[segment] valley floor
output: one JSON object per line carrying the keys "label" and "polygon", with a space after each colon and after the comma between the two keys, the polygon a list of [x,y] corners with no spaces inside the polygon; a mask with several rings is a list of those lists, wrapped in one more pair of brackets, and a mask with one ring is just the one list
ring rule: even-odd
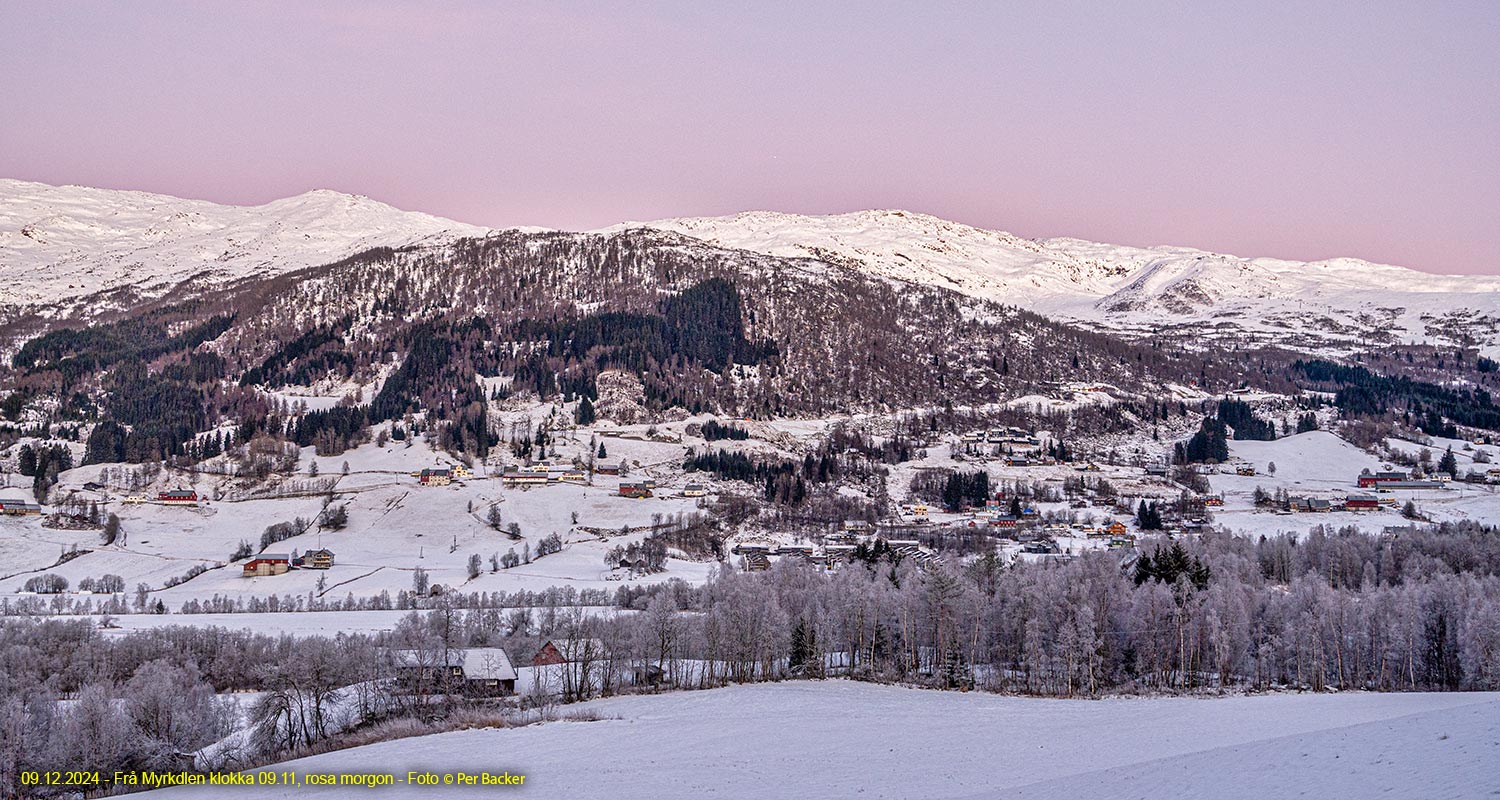
{"label": "valley floor", "polygon": [[[407,769],[525,774],[525,796],[569,798],[784,797],[952,798],[1254,798],[1306,796],[1333,800],[1389,796],[1427,799],[1490,797],[1500,788],[1500,694],[1343,694],[1242,696],[1214,699],[1171,698],[1052,700],[917,690],[842,681],[749,685],[706,691],[614,698],[566,708],[596,713],[602,721],[552,723],[519,728],[475,730],[394,741],[307,758],[270,768],[309,772],[395,773],[402,780]],[[232,790],[239,797],[342,796],[369,792],[362,787],[322,790],[257,786]],[[465,797],[496,793],[496,788],[397,785],[381,795]],[[169,797],[217,797],[224,787],[202,786],[161,790]]]}

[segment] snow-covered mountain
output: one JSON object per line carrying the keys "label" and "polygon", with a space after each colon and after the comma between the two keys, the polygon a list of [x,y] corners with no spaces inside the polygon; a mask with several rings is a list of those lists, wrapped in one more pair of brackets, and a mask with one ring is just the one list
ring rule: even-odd
{"label": "snow-covered mountain", "polygon": [[984,230],[922,214],[889,209],[817,217],[753,211],[725,217],[673,219],[623,225],[674,231],[725,247],[783,256],[833,260],[887,278],[945,287],[974,296],[1027,308],[1050,316],[1124,330],[1187,330],[1279,341],[1289,345],[1390,340],[1484,343],[1493,351],[1500,328],[1500,278],[1472,276],[1444,276],[1353,259],[1336,259],[1308,263],[1268,258],[1245,258],[1180,247],[1126,247],[1066,238],[1029,240],[1004,232]]}
{"label": "snow-covered mountain", "polygon": [[0,305],[21,306],[59,301],[128,286],[145,295],[158,294],[188,278],[219,282],[329,263],[377,246],[400,246],[421,240],[486,235],[489,230],[417,212],[402,211],[366,197],[319,190],[257,206],[232,206],[155,194],[0,179],[0,279],[7,288]]}
{"label": "snow-covered mountain", "polygon": [[[1180,247],[1129,247],[1065,238],[1032,240],[906,211],[888,209],[817,217],[768,212],[619,224],[600,233],[649,228],[685,235],[717,246],[781,257],[813,258],[886,279],[934,286],[1035,311],[1054,318],[1131,333],[1174,332],[1320,348],[1412,341],[1480,346],[1488,355],[1500,354],[1500,278],[1438,275],[1352,259],[1300,262],[1268,258],[1245,258]],[[371,248],[490,235],[494,230],[398,209],[365,197],[319,190],[254,207],[231,206],[161,195],[0,179],[0,278],[9,289],[0,299],[0,312],[12,313],[24,307],[56,314],[98,292],[127,287],[143,297],[159,296],[185,280],[213,284],[330,263]]]}

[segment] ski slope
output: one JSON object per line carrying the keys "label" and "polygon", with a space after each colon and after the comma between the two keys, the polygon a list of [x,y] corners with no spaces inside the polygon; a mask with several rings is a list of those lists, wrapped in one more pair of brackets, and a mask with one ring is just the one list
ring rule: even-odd
{"label": "ski slope", "polygon": [[[840,681],[753,685],[706,691],[614,698],[566,708],[596,713],[602,721],[551,723],[518,728],[474,730],[387,742],[288,762],[271,768],[310,772],[404,773],[409,770],[525,773],[527,796],[588,799],[826,797],[1075,800],[1081,798],[1195,797],[1227,800],[1301,796],[1338,800],[1388,796],[1432,799],[1489,797],[1500,776],[1500,694],[1346,694],[1243,696],[1218,699],[1160,698],[1091,701],[1018,698],[976,693],[936,692]],[[243,797],[354,796],[367,788],[254,787],[236,790]],[[163,798],[217,797],[221,786],[164,789]],[[429,796],[434,788],[396,785],[385,796]],[[497,790],[441,786],[443,796],[472,797]]]}

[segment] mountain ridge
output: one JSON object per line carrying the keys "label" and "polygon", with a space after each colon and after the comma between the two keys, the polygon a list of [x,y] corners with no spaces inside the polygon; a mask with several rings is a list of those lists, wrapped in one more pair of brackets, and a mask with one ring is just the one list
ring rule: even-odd
{"label": "mountain ridge", "polygon": [[1447,276],[1349,258],[1304,262],[1264,257],[1247,258],[1177,246],[1134,247],[1071,238],[1029,239],[896,209],[818,216],[753,211],[718,217],[679,218],[615,226],[619,229],[646,227],[683,233],[720,246],[784,256],[833,258],[886,278],[944,286],[972,296],[1020,306],[1068,321],[1134,332],[1191,326],[1228,326],[1227,332],[1262,339],[1292,337],[1314,344],[1404,341],[1493,346],[1500,321],[1500,277]]}
{"label": "mountain ridge", "polygon": [[[1170,330],[1343,351],[1407,341],[1480,348],[1490,355],[1500,354],[1500,277],[1440,275],[1348,257],[1309,262],[1263,257],[1248,258],[1179,246],[1128,247],[1068,237],[1029,239],[900,209],[879,209],[818,216],[769,211],[622,223],[587,233],[609,237],[644,228],[677,234],[720,247],[782,257],[813,259],[861,271],[885,280],[933,286],[1021,308],[1069,322],[1140,336]],[[235,206],[149,193],[0,179],[0,275],[12,288],[3,306],[40,308],[122,288],[142,297],[161,296],[188,279],[213,284],[328,264],[373,248],[445,243],[494,235],[501,231],[396,208],[364,196],[318,189],[256,206]]]}
{"label": "mountain ridge", "polygon": [[0,276],[10,287],[7,305],[41,304],[126,287],[146,295],[159,294],[187,279],[201,277],[218,282],[332,262],[377,246],[398,246],[433,238],[487,235],[491,230],[417,212],[403,211],[367,197],[320,189],[254,206],[236,206],[137,191],[52,185],[0,178]]}

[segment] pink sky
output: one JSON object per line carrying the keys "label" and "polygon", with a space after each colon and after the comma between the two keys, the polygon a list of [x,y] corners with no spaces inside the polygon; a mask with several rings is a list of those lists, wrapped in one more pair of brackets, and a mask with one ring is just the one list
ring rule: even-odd
{"label": "pink sky", "polygon": [[1494,246],[1500,198],[1500,2],[1097,3],[744,3],[638,3],[154,2],[58,4],[0,1],[0,176],[160,192],[232,203],[257,203],[323,186],[477,224],[593,228],[620,221],[765,209],[810,213],[900,207],[1033,237],[1066,235],[1128,244],[1179,244],[1240,254],[1310,259],[1347,255],[1441,272],[1500,273]]}

